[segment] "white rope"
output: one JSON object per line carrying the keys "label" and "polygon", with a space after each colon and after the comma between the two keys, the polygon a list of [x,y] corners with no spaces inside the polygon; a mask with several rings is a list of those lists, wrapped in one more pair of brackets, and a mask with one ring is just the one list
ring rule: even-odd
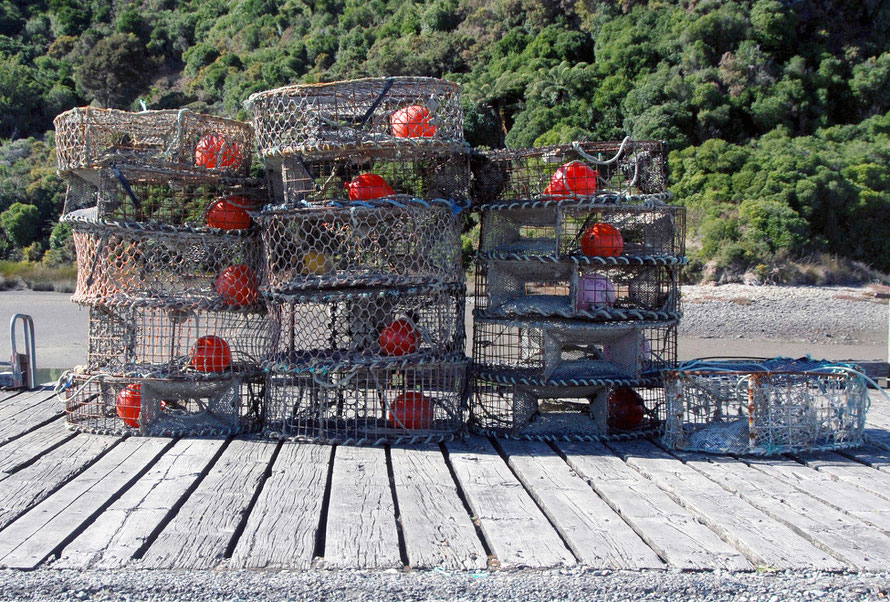
{"label": "white rope", "polygon": [[622,141],[616,154],[611,159],[604,161],[600,160],[584,151],[581,147],[581,143],[577,141],[572,142],[573,149],[586,160],[592,163],[605,166],[615,163],[624,153],[626,144],[631,140],[631,136],[626,136]]}

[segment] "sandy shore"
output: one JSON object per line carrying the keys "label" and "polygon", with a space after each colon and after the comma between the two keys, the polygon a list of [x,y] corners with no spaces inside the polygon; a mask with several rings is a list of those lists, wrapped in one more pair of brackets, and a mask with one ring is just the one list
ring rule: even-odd
{"label": "sandy shore", "polygon": [[[793,287],[725,285],[721,286],[686,286],[681,290],[684,315],[679,332],[679,356],[681,360],[697,357],[750,355],[759,357],[811,355],[818,358],[868,360],[887,360],[888,309],[886,300],[876,300],[872,287]],[[89,311],[71,302],[68,294],[26,291],[0,291],[0,320],[7,321],[15,313],[28,313],[34,318],[39,368],[69,368],[86,361]],[[0,359],[6,360],[10,354],[9,337],[0,335]]]}

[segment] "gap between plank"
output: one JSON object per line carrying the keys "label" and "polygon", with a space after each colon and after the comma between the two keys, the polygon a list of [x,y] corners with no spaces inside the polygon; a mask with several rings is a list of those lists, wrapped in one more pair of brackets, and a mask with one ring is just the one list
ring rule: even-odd
{"label": "gap between plank", "polygon": [[332,444],[330,452],[328,471],[322,502],[318,526],[316,533],[316,539],[313,554],[313,558],[323,558],[325,553],[326,537],[326,529],[330,500],[334,467],[335,457],[337,446]]}
{"label": "gap between plank", "polygon": [[11,475],[16,473],[23,469],[28,467],[40,460],[44,455],[50,453],[59,447],[71,441],[81,433],[76,432],[71,432],[68,436],[58,442],[50,447],[43,450],[30,459],[19,464],[6,472],[6,475]]}
{"label": "gap between plank", "polygon": [[450,459],[449,453],[445,443],[439,443],[440,450],[443,456],[445,463],[456,489],[457,495],[473,525],[477,536],[488,559],[495,558],[492,549],[487,541],[478,519],[474,515],[469,503],[466,495],[460,483]]}
{"label": "gap between plank", "polygon": [[273,467],[284,443],[281,439],[277,444],[275,449],[269,460],[252,497],[239,522],[235,529],[228,545],[223,555],[223,559],[231,559],[236,546],[246,527],[247,522],[268,479],[271,475]]}
{"label": "gap between plank", "polygon": [[400,511],[395,483],[394,472],[391,455],[391,445],[384,445],[387,473],[393,502],[394,512],[394,517],[396,525],[397,537],[400,557],[403,567],[410,567],[400,514]]}

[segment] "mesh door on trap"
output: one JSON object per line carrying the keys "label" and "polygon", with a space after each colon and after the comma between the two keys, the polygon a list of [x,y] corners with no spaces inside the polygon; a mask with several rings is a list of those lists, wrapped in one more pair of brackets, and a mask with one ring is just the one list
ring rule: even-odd
{"label": "mesh door on trap", "polygon": [[574,439],[583,438],[602,439],[638,436],[656,431],[664,418],[664,391],[653,379],[648,386],[610,385],[594,385],[571,387],[550,387],[511,383],[477,376],[473,379],[470,408],[470,424],[475,430],[489,435],[551,439]]}
{"label": "mesh door on trap", "polygon": [[372,201],[365,203],[349,203],[265,212],[259,217],[266,257],[267,291],[287,293],[300,290],[341,287],[415,285],[462,281],[464,277],[460,253],[460,222],[451,203]]}
{"label": "mesh door on trap", "polygon": [[674,320],[679,318],[678,264],[668,265],[651,264],[640,266],[612,265],[583,268],[570,261],[511,260],[490,260],[477,263],[475,290],[476,310],[488,317],[520,318],[527,317],[547,317],[580,318],[599,321],[644,320]]}
{"label": "mesh door on trap", "polygon": [[215,174],[188,174],[128,165],[118,165],[66,175],[67,188],[64,211],[65,215],[74,213],[94,219],[171,226],[187,226],[195,228],[244,229],[250,226],[250,218],[247,212],[258,210],[266,201],[266,193],[258,181],[244,178],[222,178]]}
{"label": "mesh door on trap", "polygon": [[418,149],[409,153],[389,151],[348,151],[338,155],[327,155],[323,158],[288,155],[280,159],[266,160],[267,177],[274,201],[294,205],[298,203],[320,203],[333,199],[347,199],[355,201],[367,201],[386,197],[467,201],[469,194],[469,161],[467,151]]}
{"label": "mesh door on trap", "polygon": [[677,322],[609,323],[600,324],[580,321],[540,320],[517,321],[482,318],[477,315],[473,335],[474,375],[488,379],[514,383],[554,387],[565,386],[597,386],[605,384],[635,384],[640,378],[655,378],[660,370],[676,364]]}
{"label": "mesh door on trap", "polygon": [[264,392],[262,379],[227,376],[202,379],[176,379],[125,377],[116,377],[104,374],[72,374],[56,392],[65,403],[67,425],[78,431],[121,435],[128,434],[158,436],[219,435],[233,434],[256,426],[260,417],[260,405]]}
{"label": "mesh door on trap", "polygon": [[570,259],[576,263],[590,265],[664,263],[677,262],[685,253],[685,208],[655,203],[631,203],[605,204],[588,201],[549,201],[539,201],[493,204],[482,208],[482,223],[479,256],[486,259],[513,259],[536,258]]}
{"label": "mesh door on trap", "polygon": [[393,77],[389,78],[370,78],[319,84],[292,85],[254,94],[248,99],[247,106],[251,112],[260,150],[264,157],[274,157],[291,154],[310,154],[317,157],[329,153],[339,153],[345,150],[399,149],[463,147],[463,118],[460,86],[443,80],[424,77]]}
{"label": "mesh door on trap", "polygon": [[628,198],[638,195],[665,193],[667,182],[667,145],[661,142],[628,140],[623,142],[584,142],[567,145],[520,149],[503,149],[476,153],[471,163],[473,178],[471,193],[475,203],[483,204],[529,200],[569,200],[595,196]]}
{"label": "mesh door on trap", "polygon": [[88,366],[91,371],[117,375],[138,374],[159,376],[180,375],[203,376],[225,374],[250,374],[258,371],[262,349],[268,333],[268,321],[264,310],[214,311],[131,305],[127,306],[94,306],[90,308]]}
{"label": "mesh door on trap", "polygon": [[348,366],[355,366],[397,361],[407,364],[428,358],[463,352],[465,340],[464,309],[464,289],[461,283],[410,289],[353,289],[309,291],[299,295],[267,295],[270,324],[264,363],[272,369],[281,364],[305,366],[320,362]]}
{"label": "mesh door on trap", "polygon": [[87,170],[114,162],[129,162],[183,171],[212,171],[221,175],[246,176],[249,172],[253,149],[254,134],[250,124],[196,113],[184,109],[174,110],[144,111],[135,113],[112,109],[83,107],[71,109],[57,116],[54,121],[57,160],[60,171]]}
{"label": "mesh door on trap", "polygon": [[265,412],[266,433],[276,437],[293,437],[303,440],[347,444],[368,444],[442,440],[451,438],[462,429],[464,422],[464,388],[466,384],[466,362],[450,361],[401,366],[397,364],[381,365],[370,368],[341,368],[319,364],[310,370],[279,372],[272,371],[268,376]]}
{"label": "mesh door on trap", "polygon": [[92,305],[163,304],[181,309],[259,309],[258,288],[262,275],[263,259],[258,234],[248,231],[225,232],[221,230],[199,231],[187,228],[172,228],[83,219],[79,213],[64,215],[61,222],[71,224],[78,264],[77,283],[72,301]]}
{"label": "mesh door on trap", "polygon": [[765,362],[716,362],[688,369],[667,371],[664,376],[667,404],[664,444],[673,449],[710,452],[765,455],[853,447],[862,444],[869,399],[865,379],[848,366],[808,360],[773,360]]}

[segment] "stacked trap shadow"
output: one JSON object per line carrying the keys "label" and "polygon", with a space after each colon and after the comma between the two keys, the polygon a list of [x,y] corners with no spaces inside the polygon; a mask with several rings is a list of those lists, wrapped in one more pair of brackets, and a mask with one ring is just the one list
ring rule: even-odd
{"label": "stacked trap shadow", "polygon": [[265,278],[260,295],[268,309],[271,327],[263,363],[268,375],[264,416],[268,436],[337,443],[365,444],[445,440],[463,430],[467,358],[464,354],[465,283],[460,254],[460,211],[468,200],[469,168],[459,86],[431,78],[374,78],[325,84],[289,86],[252,95],[248,102],[265,165],[271,201],[259,217],[265,254]]}
{"label": "stacked trap shadow", "polygon": [[69,426],[79,430],[118,434],[135,433],[147,435],[230,434],[254,427],[260,418],[264,381],[259,360],[268,328],[265,308],[256,295],[263,270],[260,240],[247,212],[263,205],[266,196],[259,181],[248,179],[254,136],[250,125],[182,110],[133,113],[87,107],[70,110],[55,119],[58,166],[68,185],[62,221],[71,224],[78,262],[77,285],[73,300],[90,308],[87,364],[60,379],[58,393],[65,401]]}
{"label": "stacked trap shadow", "polygon": [[676,365],[679,306],[679,267],[684,263],[685,209],[667,204],[671,197],[666,188],[666,148],[660,143],[625,140],[620,143],[588,143],[519,150],[500,150],[476,154],[473,163],[473,197],[481,216],[481,240],[476,262],[471,423],[478,431],[498,435],[538,438],[599,438],[636,436],[657,429],[666,416],[660,370]]}

